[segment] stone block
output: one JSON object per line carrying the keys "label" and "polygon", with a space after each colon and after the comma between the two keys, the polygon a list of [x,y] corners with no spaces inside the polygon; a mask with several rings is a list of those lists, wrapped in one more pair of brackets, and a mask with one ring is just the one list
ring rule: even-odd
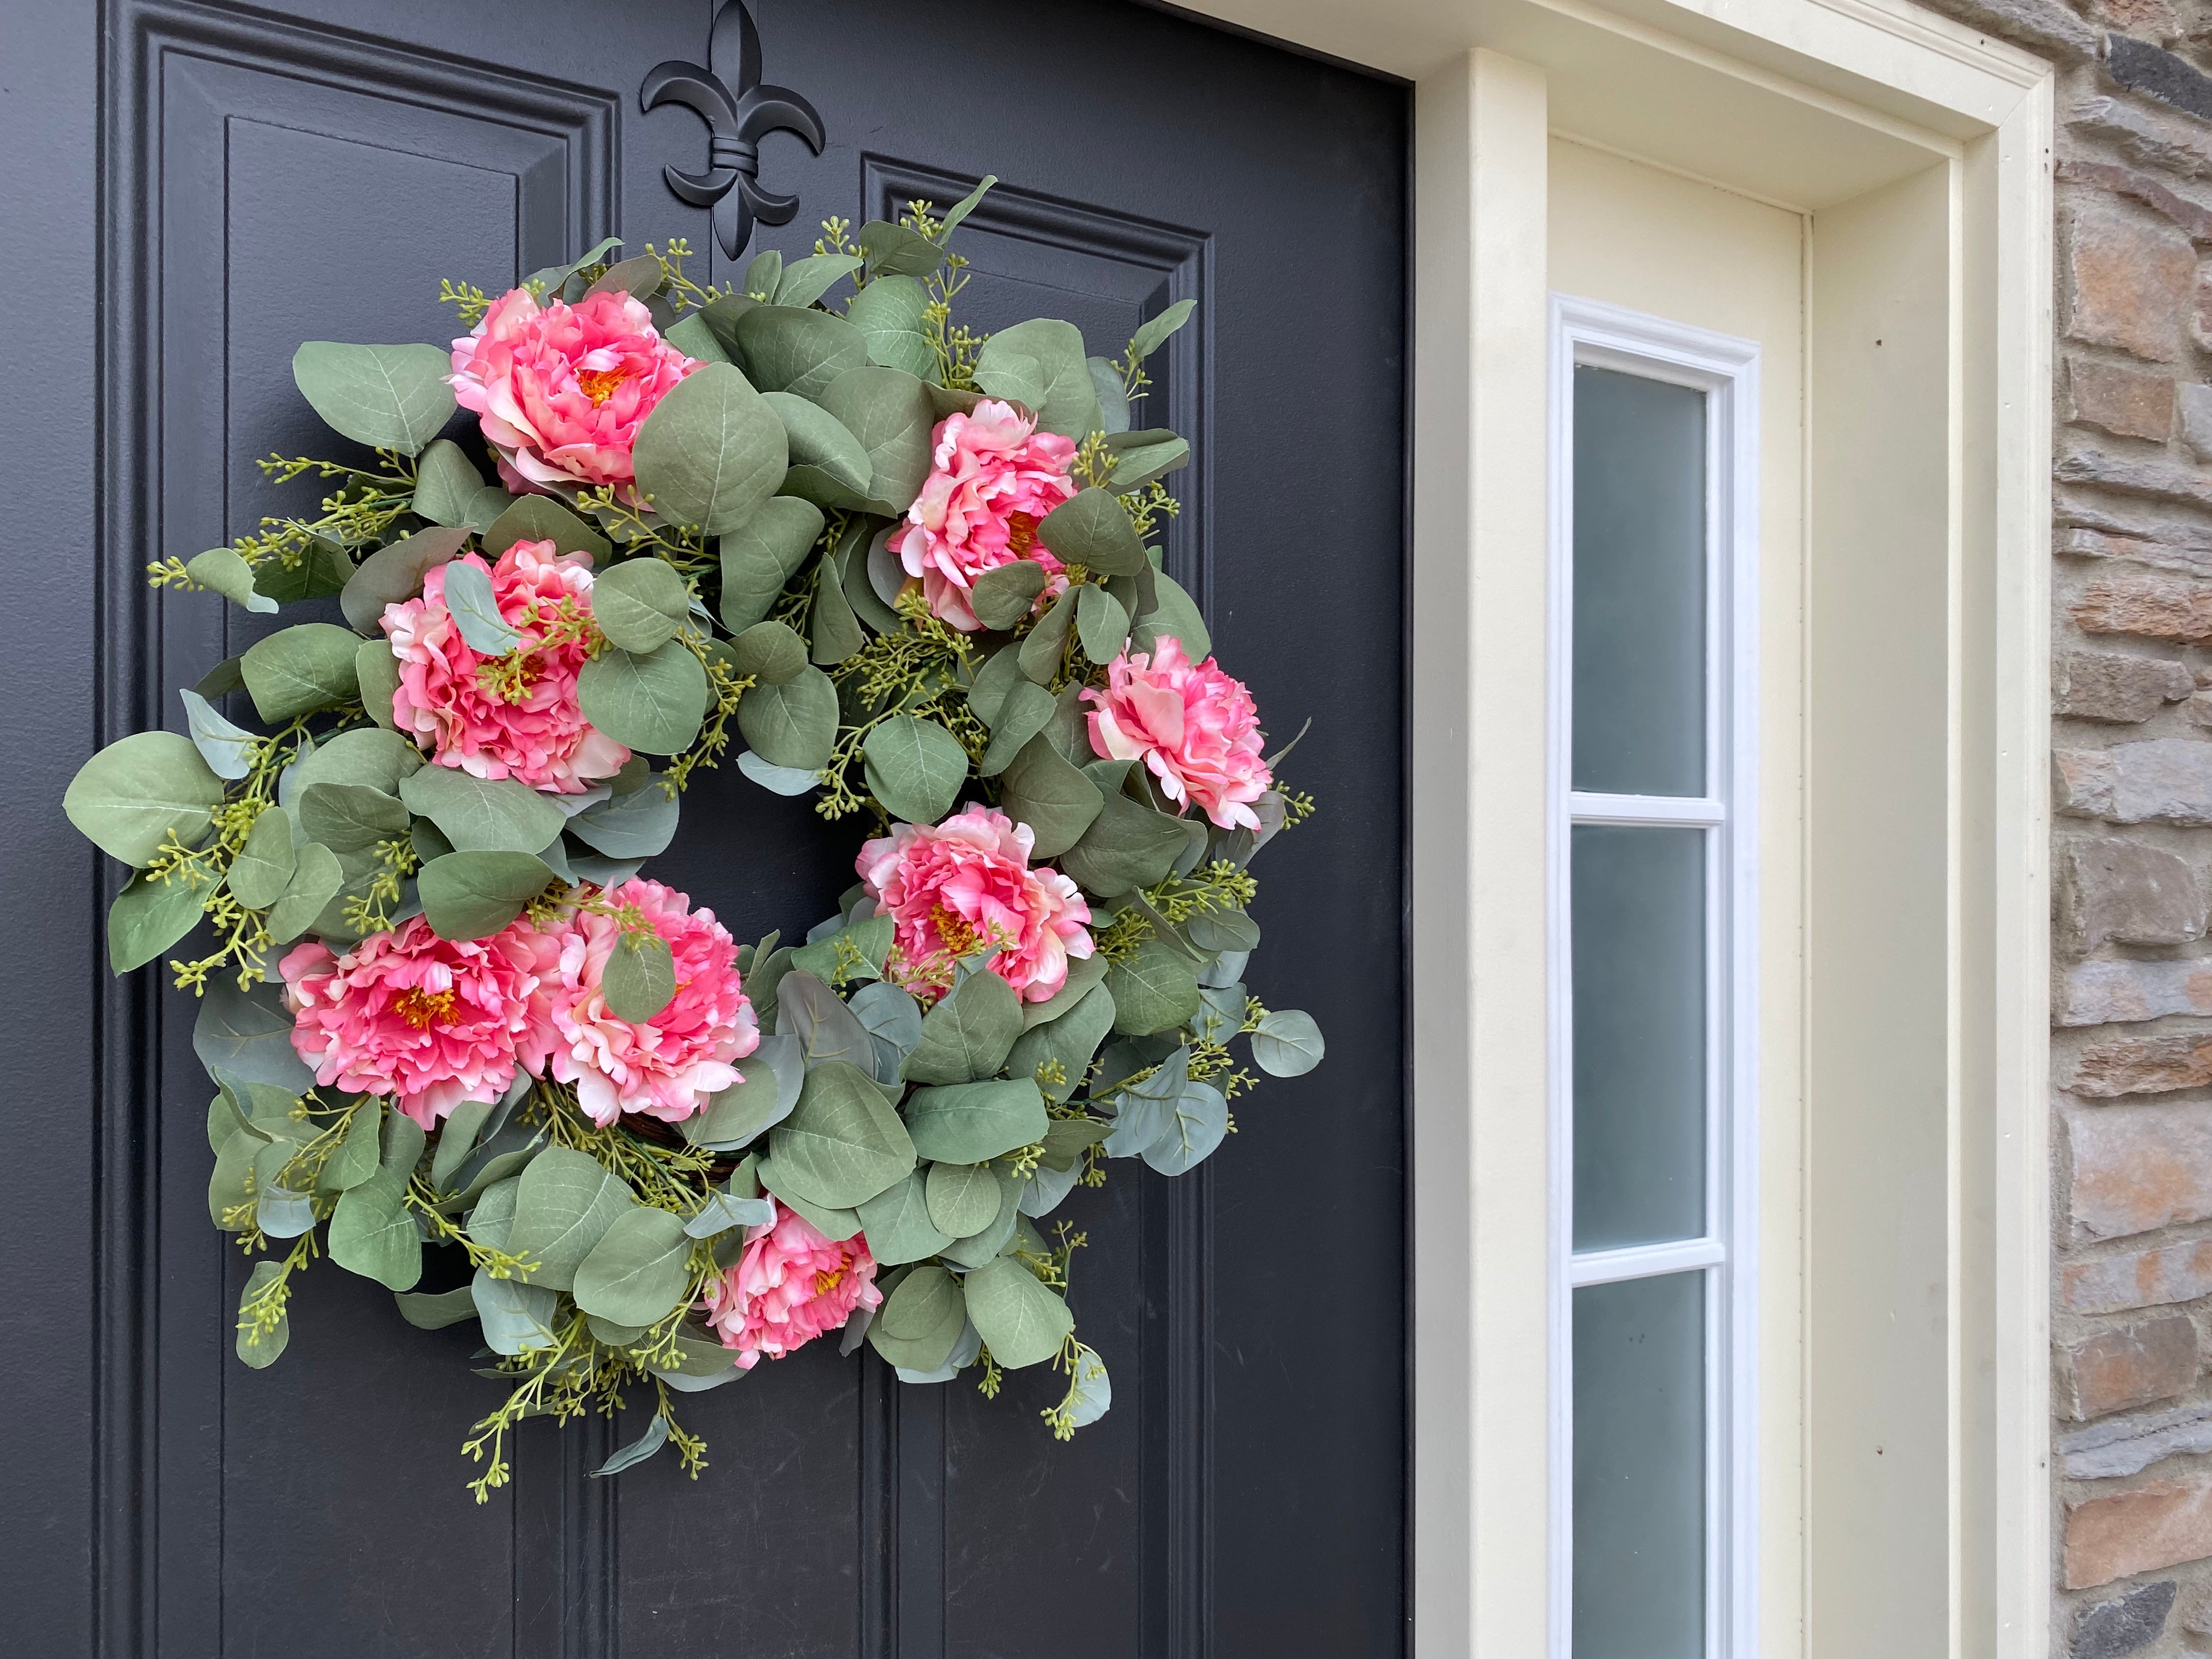
{"label": "stone block", "polygon": [[2212,541],[2197,541],[2166,534],[2129,533],[2071,526],[2057,531],[2054,550],[2060,554],[2079,558],[2119,560],[2199,574],[2212,575]]}
{"label": "stone block", "polygon": [[2089,1044],[2061,1059],[2056,1069],[2062,1086],[2086,1098],[2116,1098],[2133,1094],[2167,1092],[2212,1084],[2212,1032],[2172,1032],[2154,1036],[2117,1037]]}
{"label": "stone block", "polygon": [[2069,1161],[2066,1205],[2075,1236],[2079,1240],[2130,1237],[2167,1225],[2212,1218],[2212,1103],[2188,1103],[2124,1108],[2066,1109],[2063,1118]]}
{"label": "stone block", "polygon": [[2175,396],[2173,381],[2167,376],[2075,357],[2069,361],[2067,376],[2069,419],[2094,425],[2112,434],[2166,442],[2172,433]]}
{"label": "stone block", "polygon": [[2212,1015],[2212,958],[2182,961],[2111,961],[2081,963],[2061,977],[2054,996],[2053,1023],[2068,1027],[2142,1021],[2177,1014]]}
{"label": "stone block", "polygon": [[2052,477],[2061,483],[2094,485],[2102,489],[2175,503],[2198,509],[2212,509],[2212,482],[2197,471],[2166,459],[2116,454],[2092,447],[2073,447],[2056,459]]}
{"label": "stone block", "polygon": [[2199,460],[2212,460],[2212,385],[2194,383],[2182,386],[2178,392],[2181,434],[2186,446]]}
{"label": "stone block", "polygon": [[2059,811],[2124,823],[2158,821],[2195,826],[2212,825],[2212,741],[2188,738],[2167,738],[2117,744],[2106,750],[2061,750],[2054,751],[2055,805]]}
{"label": "stone block", "polygon": [[2085,1607],[2077,1619],[2071,1650],[2071,1659],[2122,1659],[2147,1647],[2162,1634],[2179,1589],[2176,1581],[2166,1579],[2135,1586],[2118,1597]]}
{"label": "stone block", "polygon": [[2076,624],[2087,633],[2126,635],[2198,644],[2212,638],[2212,583],[2151,570],[2123,570],[2092,580],[2069,609]]}
{"label": "stone block", "polygon": [[2058,1444],[2066,1479],[2115,1479],[2134,1474],[2169,1455],[2197,1455],[2212,1449],[2212,1402],[2197,1401],[2154,1413],[2106,1419],[2061,1437]]}
{"label": "stone block", "polygon": [[2067,652],[2060,655],[2053,665],[2053,710],[2060,715],[2110,723],[2137,723],[2148,718],[2166,702],[2188,698],[2196,688],[2188,669],[2170,659],[2094,652]]}
{"label": "stone block", "polygon": [[2199,178],[2212,176],[2212,131],[2179,121],[2125,100],[2101,95],[2085,98],[2076,105],[2066,125],[2075,133],[2105,139],[2139,164],[2160,172]]}
{"label": "stone block", "polygon": [[2073,1501],[2066,1505],[2063,1572],[2066,1589],[2087,1589],[2124,1577],[2212,1556],[2212,1477],[2198,1476],[2187,1480],[2154,1482],[2130,1490]]}
{"label": "stone block", "polygon": [[2066,215],[2067,331],[2072,338],[2088,343],[2112,346],[2152,362],[2173,362],[2182,356],[2184,320],[2197,277],[2197,260],[2189,237],[2175,227],[2122,207],[2111,196],[2097,195],[2077,198]]}
{"label": "stone block", "polygon": [[2195,1323],[2187,1316],[2177,1312],[2095,1334],[2060,1347],[2057,1406],[2062,1415],[2080,1421],[2177,1397],[2194,1386],[2200,1369]]}
{"label": "stone block", "polygon": [[2212,917],[2204,887],[2186,861],[2169,852],[2120,838],[2075,838],[2063,843],[2057,862],[2057,908],[2063,939],[2078,953],[2114,942],[2133,945],[2179,945],[2202,938]]}
{"label": "stone block", "polygon": [[2175,224],[2194,240],[2212,240],[2212,207],[2175,191],[2160,179],[2134,169],[2099,161],[2069,158],[2061,162],[2056,174],[2061,182],[2085,184],[2139,201]]}
{"label": "stone block", "polygon": [[2065,1264],[2059,1273],[2063,1304],[2072,1311],[2092,1314],[2116,1312],[2190,1301],[2212,1294],[2212,1241],[2198,1241]]}

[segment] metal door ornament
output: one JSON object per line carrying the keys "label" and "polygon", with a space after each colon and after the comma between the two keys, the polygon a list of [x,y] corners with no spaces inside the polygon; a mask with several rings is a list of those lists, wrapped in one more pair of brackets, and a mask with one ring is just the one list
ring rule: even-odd
{"label": "metal door ornament", "polygon": [[756,222],[781,226],[794,217],[800,198],[767,191],[758,183],[759,140],[772,131],[798,135],[818,155],[826,140],[821,118],[806,99],[785,88],[761,85],[763,52],[755,21],[741,0],[726,0],[712,25],[708,67],[681,60],[665,61],[649,71],[640,87],[641,106],[647,112],[664,103],[681,104],[702,116],[710,127],[709,169],[695,174],[668,165],[663,173],[672,192],[691,205],[711,208],[714,230],[725,256],[736,259],[746,246]]}

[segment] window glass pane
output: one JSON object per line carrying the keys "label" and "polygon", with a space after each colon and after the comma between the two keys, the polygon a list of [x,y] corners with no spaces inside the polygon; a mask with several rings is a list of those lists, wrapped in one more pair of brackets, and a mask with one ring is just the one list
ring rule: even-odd
{"label": "window glass pane", "polygon": [[1705,830],[1699,828],[1575,825],[1571,845],[1573,1057],[1574,1248],[1579,1251],[1701,1236],[1705,1231],[1706,1096]]}
{"label": "window glass pane", "polygon": [[1577,368],[1574,380],[1572,788],[1590,792],[1698,796],[1705,793],[1705,394],[1700,391],[1604,369]]}
{"label": "window glass pane", "polygon": [[1573,1659],[1701,1659],[1704,1651],[1705,1526],[1704,1273],[1688,1273],[1577,1289],[1573,1293]]}

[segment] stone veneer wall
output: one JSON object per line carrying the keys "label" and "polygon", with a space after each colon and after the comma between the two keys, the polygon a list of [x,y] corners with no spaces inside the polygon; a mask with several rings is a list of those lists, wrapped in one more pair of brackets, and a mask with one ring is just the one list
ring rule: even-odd
{"label": "stone veneer wall", "polygon": [[2053,1653],[2085,1659],[2212,1652],[2212,0],[1933,0],[1934,9],[2036,51],[2057,65],[2055,574],[2053,659],[2054,830]]}

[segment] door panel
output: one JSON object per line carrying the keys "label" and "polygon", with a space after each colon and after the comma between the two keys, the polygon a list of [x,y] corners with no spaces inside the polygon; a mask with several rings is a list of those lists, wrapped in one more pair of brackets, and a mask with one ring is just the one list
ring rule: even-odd
{"label": "door panel", "polygon": [[[958,239],[975,273],[959,313],[973,327],[1063,315],[1109,356],[1142,319],[1188,296],[1200,312],[1154,361],[1148,420],[1191,437],[1168,555],[1282,743],[1315,719],[1288,771],[1322,811],[1269,850],[1255,914],[1268,932],[1254,993],[1318,1014],[1332,1045],[1323,1069],[1238,1102],[1239,1133],[1204,1172],[1171,1183],[1126,1166],[1062,1212],[1086,1233],[1071,1301],[1113,1370],[1116,1409],[1063,1446],[1037,1420],[1059,1389],[1030,1371],[986,1401],[971,1383],[902,1389],[870,1352],[846,1360],[821,1345],[684,1405],[712,1459],[696,1486],[665,1457],[608,1483],[586,1477],[623,1432],[605,1424],[525,1425],[512,1489],[474,1505],[459,1445],[498,1391],[471,1374],[466,1330],[410,1331],[380,1288],[322,1267],[300,1284],[289,1352],[261,1373],[232,1358],[228,1324],[246,1266],[205,1224],[204,1081],[190,1052],[191,1003],[149,981],[94,979],[93,865],[58,823],[59,787],[94,740],[67,675],[19,691],[18,714],[54,709],[53,786],[9,818],[11,840],[52,859],[74,968],[40,984],[0,968],[99,1083],[65,1102],[98,1135],[45,1141],[9,1123],[25,1188],[82,1191],[105,1219],[97,1264],[83,1233],[38,1241],[58,1332],[98,1330],[100,1389],[57,1401],[87,1447],[53,1489],[94,1484],[94,1508],[0,1517],[0,1559],[58,1562],[39,1601],[55,1651],[353,1654],[998,1656],[1395,1652],[1403,1645],[1401,659],[1404,89],[1109,0],[1018,9],[1003,0],[760,0],[767,78],[801,90],[825,118],[824,155],[772,137],[763,179],[803,196],[799,219],[754,245],[809,252],[818,218],[890,216],[914,195],[949,203],[988,169],[1004,179]],[[211,599],[149,594],[142,566],[215,544],[307,499],[312,483],[269,484],[253,458],[329,451],[288,371],[298,340],[448,338],[439,277],[496,285],[615,232],[640,245],[686,234],[708,276],[730,279],[704,219],[665,191],[660,167],[703,164],[705,130],[684,109],[637,112],[635,88],[657,61],[705,58],[711,3],[292,0],[285,16],[183,0],[73,0],[27,39],[61,71],[105,30],[103,137],[57,155],[84,187],[44,207],[57,239],[105,192],[101,406],[64,404],[76,444],[100,453],[99,530],[70,531],[100,595],[15,613],[14,653],[98,664],[98,738],[180,721],[173,690],[252,636]],[[759,790],[727,766],[694,784],[679,843],[655,869],[747,938],[808,925],[848,883],[860,830]]]}

